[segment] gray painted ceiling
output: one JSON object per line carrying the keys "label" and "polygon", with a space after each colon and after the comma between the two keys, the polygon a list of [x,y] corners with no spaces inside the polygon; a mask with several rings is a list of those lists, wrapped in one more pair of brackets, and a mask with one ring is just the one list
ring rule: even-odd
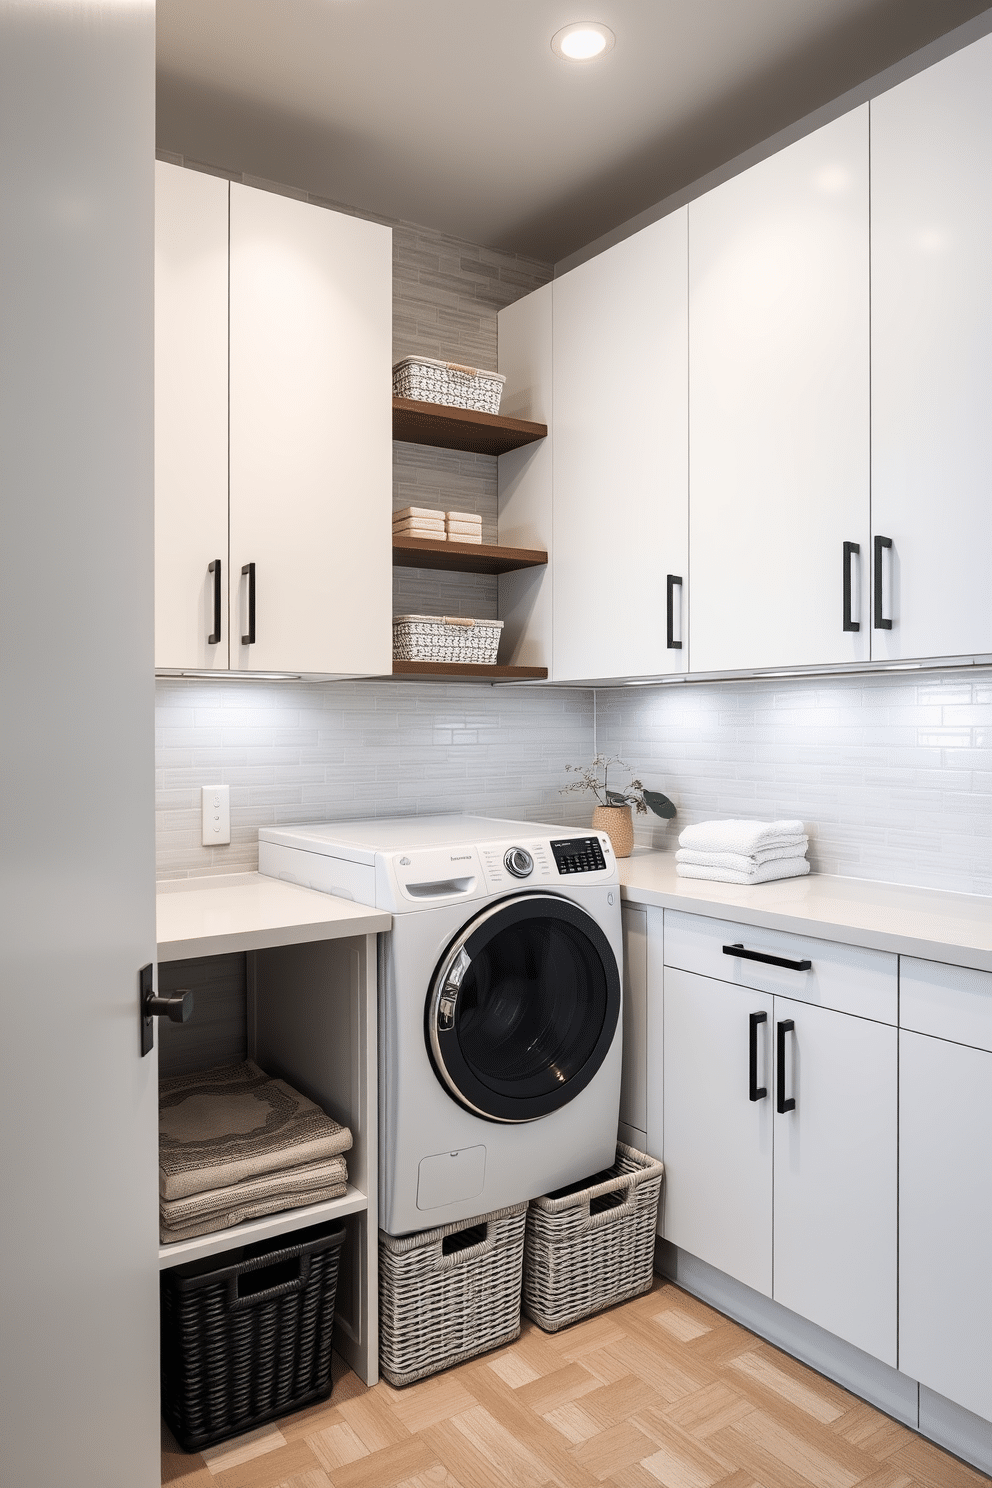
{"label": "gray painted ceiling", "polygon": [[[556,261],[987,8],[970,0],[367,0],[158,0],[158,144],[161,149],[231,170],[267,177],[385,217],[424,224],[476,243]],[[551,53],[550,37],[563,24],[586,18],[605,22],[617,35],[614,51],[590,64],[568,64]]]}

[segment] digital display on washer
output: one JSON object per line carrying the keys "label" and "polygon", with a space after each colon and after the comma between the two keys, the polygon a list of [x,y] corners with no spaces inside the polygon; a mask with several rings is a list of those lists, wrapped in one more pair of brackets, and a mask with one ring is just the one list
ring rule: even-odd
{"label": "digital display on washer", "polygon": [[583,839],[570,839],[554,841],[550,844],[559,872],[564,875],[605,869],[606,865],[600,841],[595,836]]}

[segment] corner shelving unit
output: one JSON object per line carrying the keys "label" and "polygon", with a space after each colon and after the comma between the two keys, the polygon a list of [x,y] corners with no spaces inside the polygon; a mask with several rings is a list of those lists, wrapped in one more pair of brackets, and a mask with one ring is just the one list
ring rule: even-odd
{"label": "corner shelving unit", "polygon": [[[395,397],[393,401],[393,440],[439,448],[497,456],[547,437],[545,424]],[[393,542],[393,566],[492,575],[546,565],[549,557],[545,551],[490,544],[473,544],[400,537]],[[547,680],[545,667],[394,661],[392,676],[476,680]]]}

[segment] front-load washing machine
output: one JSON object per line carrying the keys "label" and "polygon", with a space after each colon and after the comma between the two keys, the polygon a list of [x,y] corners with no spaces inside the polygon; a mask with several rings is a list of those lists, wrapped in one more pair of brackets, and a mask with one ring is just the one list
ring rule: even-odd
{"label": "front-load washing machine", "polygon": [[439,816],[262,829],[259,835],[259,871],[392,912],[394,928],[380,939],[379,976],[380,1225],[394,1235],[468,1218],[554,1190],[611,1165],[615,1158],[621,1067],[621,928],[618,874],[609,838],[584,830],[465,816]]}

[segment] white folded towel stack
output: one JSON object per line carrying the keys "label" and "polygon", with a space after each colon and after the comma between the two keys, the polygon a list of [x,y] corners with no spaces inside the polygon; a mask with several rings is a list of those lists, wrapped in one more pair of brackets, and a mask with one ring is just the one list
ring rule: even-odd
{"label": "white folded towel stack", "polygon": [[772,823],[737,819],[699,823],[685,829],[679,837],[680,847],[676,854],[676,871],[678,876],[747,885],[805,875],[811,870],[806,855],[808,841],[803,822],[798,820],[781,820]]}
{"label": "white folded towel stack", "polygon": [[446,540],[445,523],[445,513],[440,510],[409,506],[393,513],[393,535],[442,541]]}
{"label": "white folded towel stack", "polygon": [[445,512],[446,533],[449,540],[465,543],[482,543],[482,517],[476,514],[454,511]]}

